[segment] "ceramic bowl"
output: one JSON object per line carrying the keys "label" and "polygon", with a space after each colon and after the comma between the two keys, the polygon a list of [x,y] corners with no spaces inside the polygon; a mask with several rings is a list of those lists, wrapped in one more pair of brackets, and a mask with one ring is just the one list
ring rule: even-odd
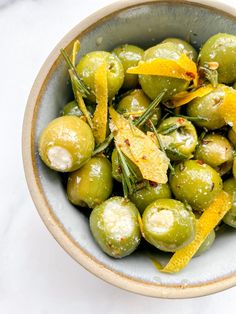
{"label": "ceramic bowl", "polygon": [[[26,109],[23,130],[23,157],[26,176],[30,192],[40,215],[49,230],[61,246],[79,263],[97,276],[114,285],[127,290],[149,296],[168,298],[185,298],[206,295],[234,286],[236,282],[236,249],[235,232],[229,230],[219,237],[210,251],[192,261],[183,271],[175,275],[161,274],[155,268],[144,251],[137,252],[126,258],[119,260],[112,259],[103,253],[95,243],[90,233],[87,217],[69,203],[59,175],[47,168],[41,161],[37,152],[37,145],[40,132],[51,120],[58,116],[60,110],[70,97],[70,93],[67,83],[68,78],[67,69],[60,53],[60,48],[71,49],[73,41],[78,37],[81,42],[81,49],[78,58],[87,52],[94,50],[110,50],[123,43],[136,44],[145,48],[153,45],[168,37],[179,37],[190,40],[197,49],[212,35],[219,32],[236,34],[236,10],[219,2],[209,1],[161,1],[127,0],[114,3],[90,16],[80,23],[62,39],[46,60],[34,83]],[[159,260],[163,261],[167,258],[158,254]]]}

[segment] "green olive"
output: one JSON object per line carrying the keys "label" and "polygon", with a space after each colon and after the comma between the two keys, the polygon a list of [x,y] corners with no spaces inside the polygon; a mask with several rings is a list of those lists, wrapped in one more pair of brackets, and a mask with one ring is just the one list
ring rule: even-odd
{"label": "green olive", "polygon": [[52,169],[61,172],[70,172],[79,169],[84,162],[91,157],[94,147],[94,139],[93,134],[89,126],[81,119],[75,116],[62,116],[50,122],[46,128],[41,133],[39,141],[39,147],[38,147],[40,156],[46,165]]}
{"label": "green olive", "polygon": [[83,57],[81,59],[76,67],[77,72],[79,76],[84,82],[92,92],[90,96],[88,96],[88,100],[95,103],[95,73],[98,68],[103,62],[107,62],[107,68],[108,90],[108,95],[110,100],[116,95],[123,84],[124,80],[124,70],[121,62],[116,55],[103,51],[94,51],[87,54]]}
{"label": "green olive", "polygon": [[147,108],[150,105],[151,101],[144,93],[141,89],[134,89],[136,90],[132,90],[129,94],[122,98],[117,107],[117,111],[122,114],[128,115],[129,114],[139,115],[143,113]]}
{"label": "green olive", "polygon": [[143,224],[143,231],[145,239],[154,246],[159,249],[163,251],[173,252],[185,246],[193,240],[195,236],[195,232],[196,220],[194,214],[190,211],[187,210],[184,204],[178,201],[171,199],[159,199],[154,202],[148,206],[145,210],[143,214],[142,220]]}
{"label": "green olive", "polygon": [[228,137],[231,142],[236,149],[236,134],[233,129],[230,129],[228,133]]}
{"label": "green olive", "polygon": [[125,44],[118,47],[113,50],[113,53],[119,58],[122,63],[125,72],[125,76],[123,86],[123,88],[128,89],[132,89],[137,87],[138,83],[138,75],[135,75],[126,73],[127,69],[131,67],[137,66],[140,60],[142,60],[144,53],[143,49],[140,48],[136,46],[132,45]]}
{"label": "green olive", "polygon": [[180,51],[181,53],[185,54],[195,62],[197,61],[198,56],[197,52],[194,47],[187,42],[181,39],[177,38],[168,38],[161,42],[163,43],[167,43],[169,42],[177,45],[177,47]]}
{"label": "green olive", "polygon": [[112,172],[112,176],[116,181],[120,182],[122,181],[121,176],[122,171],[120,165],[119,166],[119,161],[117,151],[118,150],[114,149],[111,156]]}
{"label": "green olive", "polygon": [[[166,92],[163,98],[164,101],[168,100],[174,95],[182,91],[186,90],[190,83],[182,79],[174,78],[170,77],[147,75],[139,75],[139,81],[144,92],[153,100],[158,96],[161,92],[166,91]],[[181,53],[174,43],[165,43],[159,44],[146,50],[144,56],[144,61],[152,60],[158,58],[168,59],[173,60],[179,60]]]}
{"label": "green olive", "polygon": [[70,174],[68,178],[67,191],[68,199],[75,205],[83,207],[88,207],[93,208],[101,203],[107,199],[111,194],[113,185],[111,164],[109,160],[105,157],[101,156],[102,157],[94,157],[89,160],[83,167],[76,171]]}
{"label": "green olive", "polygon": [[222,189],[222,181],[220,175],[213,168],[199,160],[187,160],[175,166],[174,171],[170,175],[169,181],[172,191],[177,199],[181,201],[186,202],[195,210],[203,211],[209,206],[216,196]]}
{"label": "green olive", "polygon": [[229,141],[224,136],[217,134],[207,134],[199,144],[196,150],[195,155],[195,159],[202,160],[216,170],[222,175],[226,173],[231,169],[233,161],[233,148]]}
{"label": "green olive", "polygon": [[228,84],[233,83],[236,79],[236,60],[235,56],[236,52],[236,36],[228,34],[219,33],[209,38],[203,46],[200,52],[199,58],[200,62],[200,66],[209,65],[209,62],[216,62],[220,65],[217,70],[218,72],[218,79],[219,83],[224,83]]}
{"label": "green olive", "polygon": [[[146,109],[147,109],[151,102],[151,101],[144,93],[141,89],[138,89],[131,91],[128,95],[121,99],[121,100],[118,105],[117,110],[118,112],[122,114],[126,117],[130,117],[131,116],[135,118],[141,116]],[[156,125],[160,119],[161,117],[161,109],[159,105],[151,119],[154,125]],[[144,131],[148,129],[143,127]]]}
{"label": "green olive", "polygon": [[[117,151],[115,148],[112,153],[112,158],[111,156],[112,164],[112,175],[115,180],[119,182],[122,182],[122,171],[120,166],[119,165],[119,161]],[[139,169],[133,162],[129,160],[129,163],[132,167],[137,175],[139,181],[141,181],[143,178],[141,173]]]}
{"label": "green olive", "polygon": [[160,125],[157,132],[163,135],[161,139],[166,150],[167,155],[171,160],[176,161],[191,158],[194,151],[198,142],[197,134],[195,128],[192,123],[187,120],[183,118],[175,117],[171,117],[164,120]]}
{"label": "green olive", "polygon": [[201,245],[198,250],[195,254],[194,256],[196,257],[201,255],[211,248],[215,240],[216,235],[214,230],[212,230],[209,234],[205,240]]}
{"label": "green olive", "polygon": [[76,116],[80,117],[84,115],[83,114],[81,110],[80,110],[76,101],[74,101],[76,100],[72,101],[67,104],[63,107],[62,114],[64,116],[69,115]]}
{"label": "green olive", "polygon": [[141,189],[136,191],[128,197],[136,206],[139,209],[140,213],[143,213],[146,207],[158,199],[170,199],[171,197],[171,192],[170,188],[168,184],[155,184],[154,182],[150,182],[147,186]]}
{"label": "green olive", "polygon": [[234,178],[230,178],[224,182],[223,189],[232,196],[232,206],[228,213],[225,215],[223,219],[224,223],[232,227],[236,228],[236,179]]}
{"label": "green olive", "polygon": [[[61,115],[65,116],[66,115],[72,115],[80,117],[86,121],[85,117],[83,117],[83,114],[78,105],[76,101],[75,100],[66,104],[63,108],[61,112]],[[93,105],[86,103],[86,106],[91,117],[93,117],[92,116],[94,112],[94,105]]]}
{"label": "green olive", "polygon": [[136,207],[128,200],[124,198],[120,197],[112,197],[103,203],[94,208],[90,216],[90,228],[94,238],[103,251],[110,256],[117,258],[121,258],[131,254],[138,246],[141,238],[141,234],[138,219],[139,213]]}
{"label": "green olive", "polygon": [[114,149],[112,153],[112,159],[111,157],[112,163],[112,175],[115,180],[119,182],[122,182],[122,180],[121,176],[122,172],[121,168],[119,164],[118,154],[116,149]]}
{"label": "green olive", "polygon": [[204,127],[210,130],[212,130],[217,129],[222,127],[226,124],[219,112],[219,106],[221,103],[224,97],[224,91],[219,87],[215,89],[215,90],[208,94],[202,97],[198,97],[191,101],[187,106],[187,114],[192,117],[197,117],[205,119],[206,120],[199,120],[194,122],[197,126],[202,127]]}

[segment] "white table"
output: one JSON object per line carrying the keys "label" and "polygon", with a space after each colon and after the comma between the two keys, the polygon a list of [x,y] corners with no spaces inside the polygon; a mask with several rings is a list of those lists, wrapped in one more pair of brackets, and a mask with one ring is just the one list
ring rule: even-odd
{"label": "white table", "polygon": [[33,81],[40,67],[48,54],[62,36],[82,19],[100,7],[111,2],[111,0],[10,0],[0,0],[0,73],[1,77],[0,92],[0,185],[1,189],[0,196],[0,314],[40,314],[109,313],[113,314],[128,313],[164,313],[209,314],[236,313],[236,288],[214,295],[202,298],[185,300],[165,300],[148,298],[126,292],[112,286],[93,276],[75,262],[66,254],[49,233],[39,217],[27,190],[22,166],[21,153],[21,127],[26,101]]}

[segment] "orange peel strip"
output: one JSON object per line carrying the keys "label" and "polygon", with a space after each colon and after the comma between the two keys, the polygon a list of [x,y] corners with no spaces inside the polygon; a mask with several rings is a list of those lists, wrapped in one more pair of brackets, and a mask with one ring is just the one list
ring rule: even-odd
{"label": "orange peel strip", "polygon": [[132,67],[127,70],[127,73],[131,74],[154,75],[164,76],[182,79],[189,81],[193,80],[195,87],[198,81],[197,65],[189,58],[183,53],[178,60],[173,60],[158,58],[145,62],[141,61],[136,67]]}
{"label": "orange peel strip", "polygon": [[98,145],[99,144],[101,143],[105,140],[107,131],[108,113],[108,92],[107,71],[107,65],[104,61],[98,68],[96,72],[95,73],[95,89],[97,106],[94,114],[93,121],[93,132],[95,139]]}
{"label": "orange peel strip", "polygon": [[232,200],[229,194],[223,191],[217,195],[212,203],[203,213],[198,221],[196,231],[196,235],[194,240],[189,244],[180,250],[176,251],[168,263],[161,271],[167,273],[175,273],[181,271],[190,261],[209,234],[217,225],[225,215],[231,207],[231,202]]}
{"label": "orange peel strip", "polygon": [[141,131],[130,122],[121,115],[116,112],[113,108],[110,108],[111,123],[111,127],[116,143],[122,151],[131,161],[137,165],[144,179],[159,183],[166,183],[168,179],[167,174],[169,160],[166,156],[148,136]]}
{"label": "orange peel strip", "polygon": [[86,106],[84,102],[83,98],[79,91],[77,91],[76,94],[76,100],[80,109],[85,117],[90,127],[93,128],[93,124],[90,116]]}
{"label": "orange peel strip", "polygon": [[80,49],[80,44],[79,40],[76,40],[74,43],[71,57],[71,61],[73,65],[74,66],[75,66],[76,58],[77,55]]}
{"label": "orange peel strip", "polygon": [[220,115],[224,118],[225,122],[231,126],[236,133],[236,91],[233,89],[228,87],[224,87],[223,89],[225,93],[224,99],[222,103],[221,103],[219,107],[219,111]]}
{"label": "orange peel strip", "polygon": [[214,88],[209,83],[209,85],[201,87],[194,91],[190,92],[181,92],[177,94],[172,98],[173,108],[175,108],[179,107],[188,103],[192,100],[198,97],[202,97],[208,94],[213,91]]}
{"label": "orange peel strip", "polygon": [[185,69],[186,73],[187,74],[191,76],[192,76],[193,82],[194,87],[197,87],[198,83],[198,74],[197,67],[196,63],[185,54],[181,54],[180,58],[177,61],[178,65]]}

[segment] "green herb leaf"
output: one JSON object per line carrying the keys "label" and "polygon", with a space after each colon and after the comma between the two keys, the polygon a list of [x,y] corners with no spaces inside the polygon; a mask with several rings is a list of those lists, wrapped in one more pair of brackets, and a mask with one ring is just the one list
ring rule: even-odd
{"label": "green herb leaf", "polygon": [[125,156],[120,149],[118,145],[116,145],[116,147],[118,155],[119,164],[121,168],[122,172],[121,176],[122,178],[122,182],[124,195],[127,199],[128,197],[128,195],[133,194],[136,188],[137,178],[137,176],[135,172],[127,158]]}
{"label": "green herb leaf", "polygon": [[167,135],[172,133],[181,127],[180,125],[174,123],[169,125],[168,125],[164,127],[158,129],[160,130],[157,131],[163,135]]}
{"label": "green herb leaf", "polygon": [[165,91],[161,93],[160,93],[151,103],[145,111],[137,120],[133,122],[135,126],[140,127],[148,121],[155,113],[155,111],[157,107],[163,98]]}
{"label": "green herb leaf", "polygon": [[96,147],[92,155],[93,156],[94,156],[99,153],[103,152],[110,144],[114,138],[113,134],[111,133],[110,133],[105,140],[105,141]]}
{"label": "green herb leaf", "polygon": [[202,117],[198,116],[196,117],[192,117],[180,114],[178,114],[172,111],[167,108],[165,108],[165,112],[166,111],[172,115],[176,117],[181,117],[187,119],[185,120],[194,121],[207,121],[210,119]]}

